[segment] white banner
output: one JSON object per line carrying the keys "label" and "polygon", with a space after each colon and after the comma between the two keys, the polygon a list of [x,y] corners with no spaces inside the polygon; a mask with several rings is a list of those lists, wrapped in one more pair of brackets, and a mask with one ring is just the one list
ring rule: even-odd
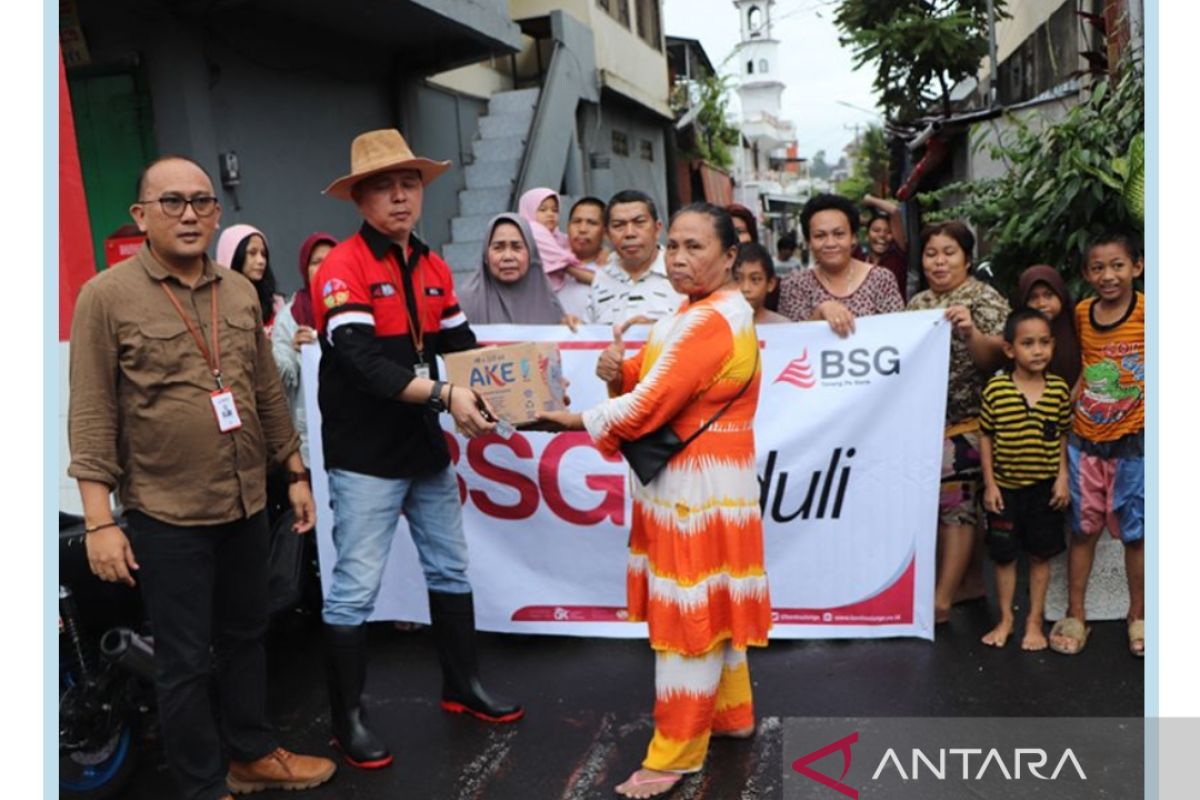
{"label": "white banner", "polygon": [[[763,377],[756,434],[767,565],[777,638],[933,637],[933,596],[938,495],[950,333],[938,310],[862,318],[850,338],[838,339],[823,322],[760,326]],[[623,622],[631,479],[622,459],[604,459],[585,434],[519,433],[507,440],[492,436],[471,441],[447,432],[464,500],[463,515],[479,629],[492,631],[619,637],[645,637],[644,625]],[[553,341],[559,344],[575,410],[604,401],[604,387],[594,375],[595,361],[612,336],[608,327],[586,327],[575,333],[559,326],[478,326],[479,342]],[[425,585],[406,525],[401,518],[373,619],[429,621]],[[305,347],[303,371],[323,581],[328,586],[334,555],[328,488],[322,457],[319,409],[316,401],[317,347]],[[646,331],[628,333],[627,344],[636,348]]]}

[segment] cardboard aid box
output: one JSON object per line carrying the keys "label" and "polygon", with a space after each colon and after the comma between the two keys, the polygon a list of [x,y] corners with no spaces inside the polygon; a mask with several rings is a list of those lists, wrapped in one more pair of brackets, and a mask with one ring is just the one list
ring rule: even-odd
{"label": "cardboard aid box", "polygon": [[540,342],[502,345],[444,355],[448,381],[459,387],[468,387],[487,399],[501,419],[518,426],[535,422],[538,412],[565,410],[562,363],[558,347],[553,343]]}

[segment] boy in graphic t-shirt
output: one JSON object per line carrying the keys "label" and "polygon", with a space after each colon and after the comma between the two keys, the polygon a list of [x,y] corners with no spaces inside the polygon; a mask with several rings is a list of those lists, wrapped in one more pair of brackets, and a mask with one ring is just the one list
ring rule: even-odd
{"label": "boy in graphic t-shirt", "polygon": [[1069,602],[1067,614],[1051,631],[1051,648],[1066,655],[1082,651],[1088,636],[1084,599],[1099,535],[1106,529],[1123,542],[1130,600],[1128,627],[1129,651],[1140,658],[1144,652],[1144,504],[1145,298],[1133,286],[1144,270],[1140,247],[1132,237],[1124,234],[1104,234],[1090,244],[1083,274],[1098,296],[1077,304],[1076,316],[1083,370],[1077,389],[1076,411],[1068,448],[1073,533],[1069,558]]}

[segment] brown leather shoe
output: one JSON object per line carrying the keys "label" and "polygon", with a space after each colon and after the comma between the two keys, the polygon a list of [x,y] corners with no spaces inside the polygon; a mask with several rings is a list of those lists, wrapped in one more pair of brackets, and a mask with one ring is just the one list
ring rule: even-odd
{"label": "brown leather shoe", "polygon": [[252,763],[231,761],[226,783],[234,795],[249,794],[270,789],[297,790],[314,788],[329,780],[336,771],[336,764],[328,758],[291,753],[281,747]]}

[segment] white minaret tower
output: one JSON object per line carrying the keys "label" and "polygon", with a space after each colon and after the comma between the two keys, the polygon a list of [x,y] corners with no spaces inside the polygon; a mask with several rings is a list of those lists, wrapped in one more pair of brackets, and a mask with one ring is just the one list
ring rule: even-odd
{"label": "white minaret tower", "polygon": [[[741,40],[737,48],[740,82],[738,90],[744,120],[748,122],[779,120],[781,109],[781,97],[785,84],[777,78],[779,66],[778,58],[780,42],[773,37],[772,16],[775,0],[733,0],[740,16]],[[768,147],[776,146],[782,142],[763,142]]]}

